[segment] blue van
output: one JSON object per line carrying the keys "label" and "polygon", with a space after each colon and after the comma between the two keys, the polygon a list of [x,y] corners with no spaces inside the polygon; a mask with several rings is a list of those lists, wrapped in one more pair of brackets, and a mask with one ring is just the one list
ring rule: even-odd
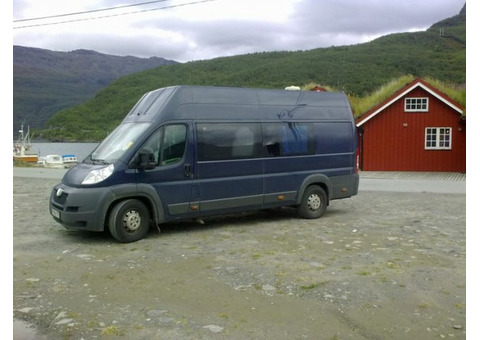
{"label": "blue van", "polygon": [[331,200],[346,198],[357,194],[359,182],[357,162],[357,134],[351,109],[346,97],[343,93],[193,86],[174,86],[159,89],[146,93],[131,110],[120,124],[87,158],[67,172],[60,183],[53,188],[50,199],[50,212],[54,219],[65,227],[79,230],[102,231],[107,227],[114,238],[121,242],[132,242],[144,238],[151,226],[178,219],[194,219],[207,216],[286,206],[296,206],[302,218],[320,218]]}

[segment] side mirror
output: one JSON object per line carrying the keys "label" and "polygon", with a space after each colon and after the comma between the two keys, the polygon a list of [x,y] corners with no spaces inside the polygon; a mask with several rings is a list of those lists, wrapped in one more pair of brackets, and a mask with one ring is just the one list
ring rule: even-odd
{"label": "side mirror", "polygon": [[152,152],[148,150],[141,150],[129,164],[129,168],[136,168],[146,170],[151,170],[155,168],[156,166],[155,158]]}
{"label": "side mirror", "polygon": [[155,168],[156,164],[154,156],[152,152],[146,151],[141,151],[139,154],[139,168],[146,170],[150,170]]}

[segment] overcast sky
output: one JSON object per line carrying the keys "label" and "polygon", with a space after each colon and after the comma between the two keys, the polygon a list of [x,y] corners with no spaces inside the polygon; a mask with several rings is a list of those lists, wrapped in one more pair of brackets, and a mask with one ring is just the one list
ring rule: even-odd
{"label": "overcast sky", "polygon": [[[84,0],[80,1],[62,0],[13,0],[13,44],[59,51],[69,51],[79,49],[88,49],[108,54],[147,57],[155,56],[182,62],[263,51],[291,51],[361,43],[389,33],[424,30],[438,21],[456,15],[465,4],[465,0],[362,0],[183,0],[156,1],[140,0]],[[57,17],[35,20],[24,20],[50,16]],[[113,9],[111,8],[133,4],[139,5]],[[65,15],[79,12],[88,12],[83,14]]]}

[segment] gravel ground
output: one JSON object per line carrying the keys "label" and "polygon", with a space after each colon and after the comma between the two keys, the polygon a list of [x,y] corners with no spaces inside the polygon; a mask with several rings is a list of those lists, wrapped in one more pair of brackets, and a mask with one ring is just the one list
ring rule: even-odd
{"label": "gravel ground", "polygon": [[324,216],[317,220],[305,220],[298,217],[294,209],[280,209],[211,218],[200,224],[188,221],[163,225],[161,235],[153,229],[145,240],[128,244],[119,244],[107,233],[91,233],[68,231],[52,220],[48,212],[48,201],[51,188],[60,181],[57,173],[36,169],[24,171],[14,169],[13,186],[13,293],[14,339],[330,339],[466,339],[466,208],[465,181],[458,181],[452,193],[440,193],[430,188],[450,187],[440,180],[416,183],[415,190],[394,189],[394,185],[405,185],[404,180],[362,178],[359,195],[348,199],[332,201]]}

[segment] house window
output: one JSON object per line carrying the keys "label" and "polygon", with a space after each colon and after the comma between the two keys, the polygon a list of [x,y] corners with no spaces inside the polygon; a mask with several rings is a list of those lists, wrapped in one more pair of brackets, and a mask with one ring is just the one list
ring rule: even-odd
{"label": "house window", "polygon": [[451,149],[451,127],[440,127],[436,128],[432,127],[428,127],[425,131],[425,149],[430,150],[440,150]]}
{"label": "house window", "polygon": [[420,98],[405,98],[405,112],[428,112],[428,99],[427,97],[424,97]]}

